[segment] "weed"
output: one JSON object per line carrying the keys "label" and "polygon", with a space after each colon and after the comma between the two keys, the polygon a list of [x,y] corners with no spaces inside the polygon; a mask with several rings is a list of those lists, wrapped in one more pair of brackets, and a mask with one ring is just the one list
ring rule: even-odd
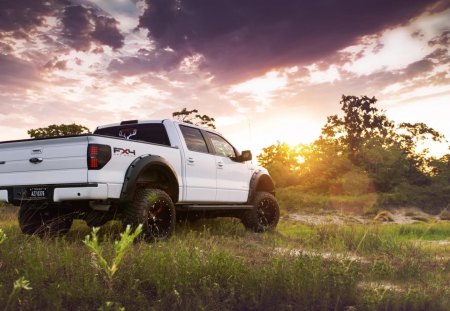
{"label": "weed", "polygon": [[9,296],[4,310],[9,310],[10,307],[12,307],[12,304],[15,299],[22,290],[31,290],[30,282],[27,280],[22,276],[13,283],[13,288]]}
{"label": "weed", "polygon": [[117,272],[124,256],[131,245],[136,238],[142,231],[142,225],[138,226],[132,234],[131,232],[131,228],[128,224],[124,232],[120,234],[120,239],[114,242],[115,255],[110,266],[107,261],[104,257],[102,249],[99,243],[97,234],[100,228],[93,228],[91,235],[87,235],[84,240],[84,244],[92,250],[94,255],[96,266],[98,266],[102,269],[105,274],[107,278],[108,284],[111,288],[115,273]]}
{"label": "weed", "polygon": [[98,311],[125,311],[125,308],[120,304],[115,302],[107,301],[102,306],[98,308]]}
{"label": "weed", "polygon": [[[28,280],[26,280],[23,276],[13,282],[13,288],[9,296],[4,310],[8,310],[15,298],[17,297],[21,290],[31,290],[30,284]],[[3,243],[7,238],[6,232],[5,234],[3,230],[3,229],[0,228],[0,244],[4,244]]]}
{"label": "weed", "polygon": [[1,244],[5,241],[7,237],[6,233],[4,233],[3,229],[0,228],[0,244]]}

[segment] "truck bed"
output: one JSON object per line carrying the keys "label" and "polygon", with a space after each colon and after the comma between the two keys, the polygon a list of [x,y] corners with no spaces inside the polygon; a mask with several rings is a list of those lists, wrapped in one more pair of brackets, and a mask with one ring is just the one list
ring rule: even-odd
{"label": "truck bed", "polygon": [[[179,149],[140,141],[135,141],[93,134],[83,135],[42,139],[31,139],[0,143],[0,200],[8,201],[15,200],[21,195],[29,199],[32,193],[38,194],[44,189],[50,200],[57,202],[72,198],[81,200],[92,199],[102,200],[107,199],[119,199],[127,169],[135,159],[146,154],[159,154],[170,160],[181,177],[181,158]],[[111,159],[101,170],[94,170],[88,169],[88,147],[91,143],[109,146],[111,150]],[[180,186],[182,181],[180,177]]]}

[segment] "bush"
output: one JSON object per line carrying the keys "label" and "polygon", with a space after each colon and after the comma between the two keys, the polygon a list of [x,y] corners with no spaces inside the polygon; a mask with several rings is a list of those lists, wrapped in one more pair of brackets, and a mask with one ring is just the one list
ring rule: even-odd
{"label": "bush", "polygon": [[380,207],[401,207],[408,206],[420,208],[427,212],[436,214],[450,203],[450,187],[435,183],[428,186],[417,186],[405,183],[403,183],[395,187],[394,191],[387,193],[380,193],[380,195],[377,204]]}

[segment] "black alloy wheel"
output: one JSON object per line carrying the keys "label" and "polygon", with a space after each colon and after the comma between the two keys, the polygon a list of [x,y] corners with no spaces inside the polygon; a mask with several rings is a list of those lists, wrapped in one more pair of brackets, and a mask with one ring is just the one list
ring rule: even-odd
{"label": "black alloy wheel", "polygon": [[137,227],[139,224],[143,224],[143,234],[145,238],[151,240],[168,238],[173,232],[175,228],[176,218],[176,214],[174,205],[169,195],[161,189],[144,188],[137,190],[133,202],[125,211],[126,217],[125,222],[133,227]]}
{"label": "black alloy wheel", "polygon": [[256,232],[263,232],[267,231],[272,230],[277,226],[280,216],[279,207],[275,197],[271,193],[265,192],[257,192],[252,201],[253,209],[244,213],[241,219],[245,227],[252,230]]}

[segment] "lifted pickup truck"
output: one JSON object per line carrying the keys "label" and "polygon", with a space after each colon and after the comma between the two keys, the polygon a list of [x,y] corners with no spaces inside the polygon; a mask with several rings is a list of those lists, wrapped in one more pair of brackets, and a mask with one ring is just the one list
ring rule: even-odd
{"label": "lifted pickup truck", "polygon": [[279,221],[279,208],[276,200],[273,181],[266,170],[246,162],[252,159],[251,151],[239,152],[217,132],[192,125],[171,120],[145,121],[132,120],[98,127],[94,134],[3,142],[0,145],[0,201],[8,202],[19,207],[19,224],[23,234],[64,234],[70,229],[73,219],[83,219],[91,226],[99,226],[114,218],[133,226],[143,224],[144,235],[150,239],[166,238],[172,234],[177,219],[194,219],[200,217],[239,217],[246,228],[259,232],[273,229]]}

